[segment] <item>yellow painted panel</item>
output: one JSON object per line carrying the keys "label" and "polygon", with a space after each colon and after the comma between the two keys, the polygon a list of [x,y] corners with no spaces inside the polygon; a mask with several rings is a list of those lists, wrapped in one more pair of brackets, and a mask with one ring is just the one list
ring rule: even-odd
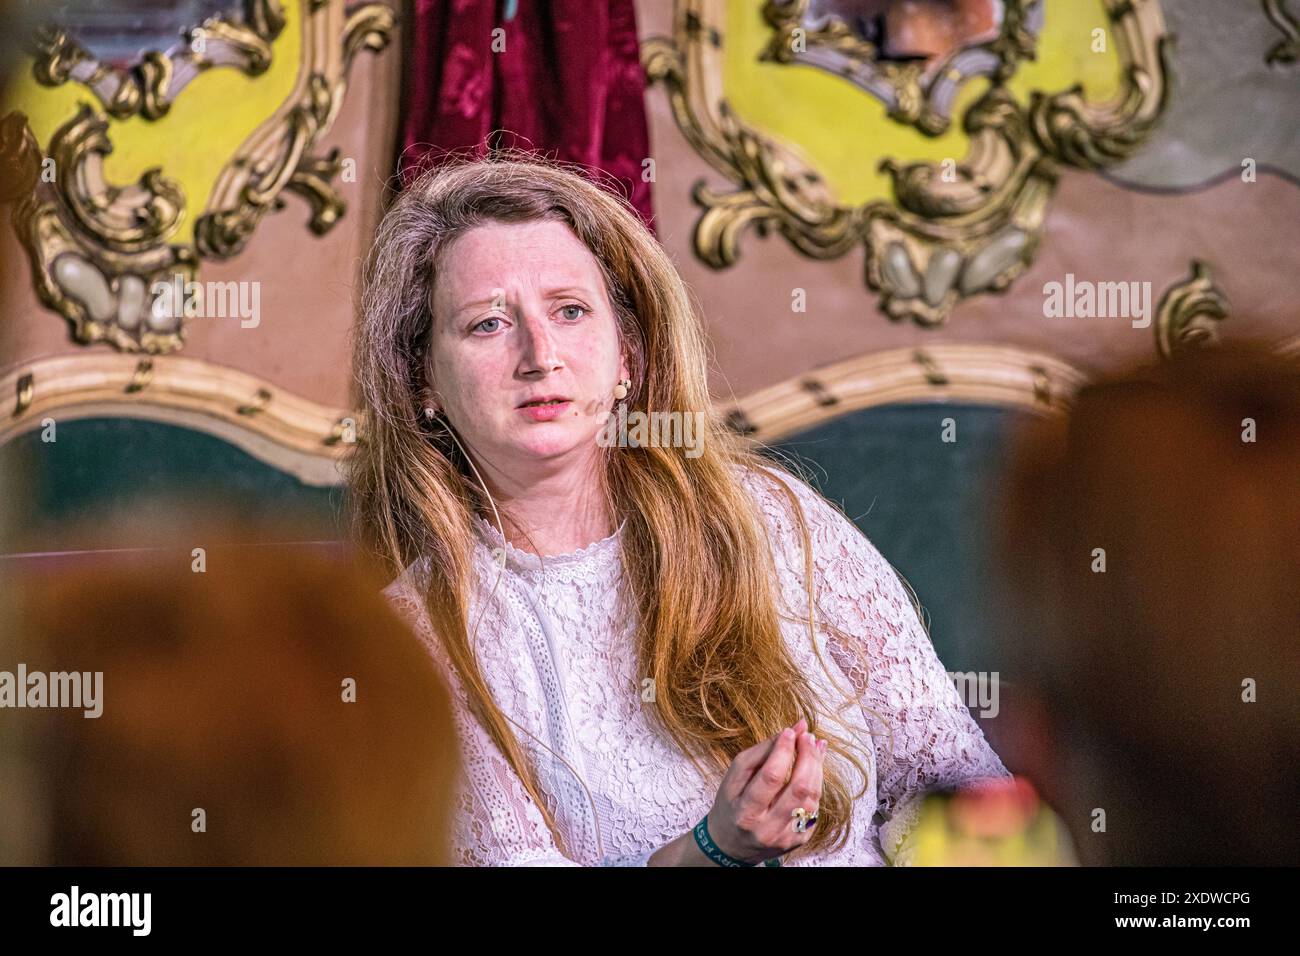
{"label": "yellow painted panel", "polygon": [[[888,118],[884,104],[851,83],[816,67],[759,62],[758,55],[772,34],[761,14],[763,0],[726,0],[727,23],[714,25],[724,32],[723,83],[727,100],[741,120],[802,152],[825,179],[841,203],[850,206],[891,197],[889,177],[876,169],[881,158],[890,157],[902,162],[963,157],[969,140],[960,128],[959,117],[988,89],[988,80],[976,79],[966,84],[955,101],[953,115],[958,118],[943,135],[932,138]],[[1022,64],[1009,89],[1027,103],[1029,90],[1059,91],[1081,81],[1089,99],[1106,100],[1119,88],[1119,61],[1108,29],[1105,54],[1091,52],[1092,28],[1108,26],[1102,0],[1049,0],[1036,62]]]}
{"label": "yellow painted panel", "polygon": [[[1048,0],[1044,28],[1037,45],[1038,58],[1020,66],[1008,85],[1018,98],[1027,103],[1029,90],[1057,92],[1081,82],[1087,99],[1098,102],[1111,99],[1120,91],[1121,63],[1102,0]],[[1105,50],[1093,53],[1093,30],[1104,29]]]}
{"label": "yellow painted panel", "polygon": [[[286,24],[273,45],[270,69],[254,78],[231,66],[214,67],[197,75],[178,95],[166,116],[153,122],[137,116],[124,120],[109,118],[109,137],[114,149],[105,160],[104,173],[109,182],[120,185],[136,182],[149,168],[161,167],[165,176],[179,184],[186,198],[186,216],[177,235],[168,238],[173,242],[186,243],[193,241],[193,230],[222,169],[245,140],[280,107],[293,89],[299,72],[302,46],[302,8],[309,0],[285,4]],[[16,108],[26,113],[38,142],[46,150],[56,129],[74,116],[80,102],[87,102],[103,113],[102,105],[90,90],[73,80],[58,87],[41,86],[33,77],[30,58],[19,64],[4,100],[3,115]]]}

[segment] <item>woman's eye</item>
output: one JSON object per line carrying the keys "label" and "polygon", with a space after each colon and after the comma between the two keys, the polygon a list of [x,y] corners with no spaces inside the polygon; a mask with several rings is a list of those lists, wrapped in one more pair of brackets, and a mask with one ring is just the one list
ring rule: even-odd
{"label": "woman's eye", "polygon": [[[566,309],[574,309],[578,310],[583,313],[588,312],[584,306],[573,304],[562,307],[562,311]],[[580,317],[576,316],[572,318],[575,320]]]}
{"label": "woman's eye", "polygon": [[476,325],[473,331],[477,331],[482,330],[490,333],[496,331],[496,327],[489,328],[485,329],[484,327],[489,323],[500,323],[500,319],[493,317],[484,320]]}

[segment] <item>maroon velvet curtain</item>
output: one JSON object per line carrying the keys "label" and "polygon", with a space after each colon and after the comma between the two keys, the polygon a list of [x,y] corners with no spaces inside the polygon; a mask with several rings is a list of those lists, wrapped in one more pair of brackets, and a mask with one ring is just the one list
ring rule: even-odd
{"label": "maroon velvet curtain", "polygon": [[[642,180],[642,161],[650,156],[644,103],[644,76],[640,63],[633,0],[411,0],[403,72],[404,96],[399,170],[405,185],[417,170],[435,164],[449,152],[482,154],[501,147],[523,148],[553,158],[602,170],[617,179],[620,188],[653,232],[650,184]],[[493,52],[493,29],[504,28],[504,52]]]}

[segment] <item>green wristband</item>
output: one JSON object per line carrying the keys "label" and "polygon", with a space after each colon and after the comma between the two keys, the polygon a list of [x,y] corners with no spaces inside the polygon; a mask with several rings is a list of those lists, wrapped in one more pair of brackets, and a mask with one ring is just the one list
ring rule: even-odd
{"label": "green wristband", "polygon": [[694,836],[698,846],[711,860],[721,866],[732,867],[781,866],[781,861],[778,856],[756,864],[743,861],[729,855],[720,849],[709,835],[706,815],[694,828]]}

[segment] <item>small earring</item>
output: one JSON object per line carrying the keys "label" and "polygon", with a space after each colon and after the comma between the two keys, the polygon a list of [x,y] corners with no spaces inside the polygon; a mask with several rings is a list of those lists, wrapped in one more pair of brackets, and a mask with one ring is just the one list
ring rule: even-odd
{"label": "small earring", "polygon": [[613,393],[617,400],[621,400],[627,397],[631,383],[630,380],[624,379],[619,382],[614,388]]}
{"label": "small earring", "polygon": [[436,409],[430,406],[426,406],[424,409],[424,414],[427,419],[431,420],[435,418],[436,414]]}

